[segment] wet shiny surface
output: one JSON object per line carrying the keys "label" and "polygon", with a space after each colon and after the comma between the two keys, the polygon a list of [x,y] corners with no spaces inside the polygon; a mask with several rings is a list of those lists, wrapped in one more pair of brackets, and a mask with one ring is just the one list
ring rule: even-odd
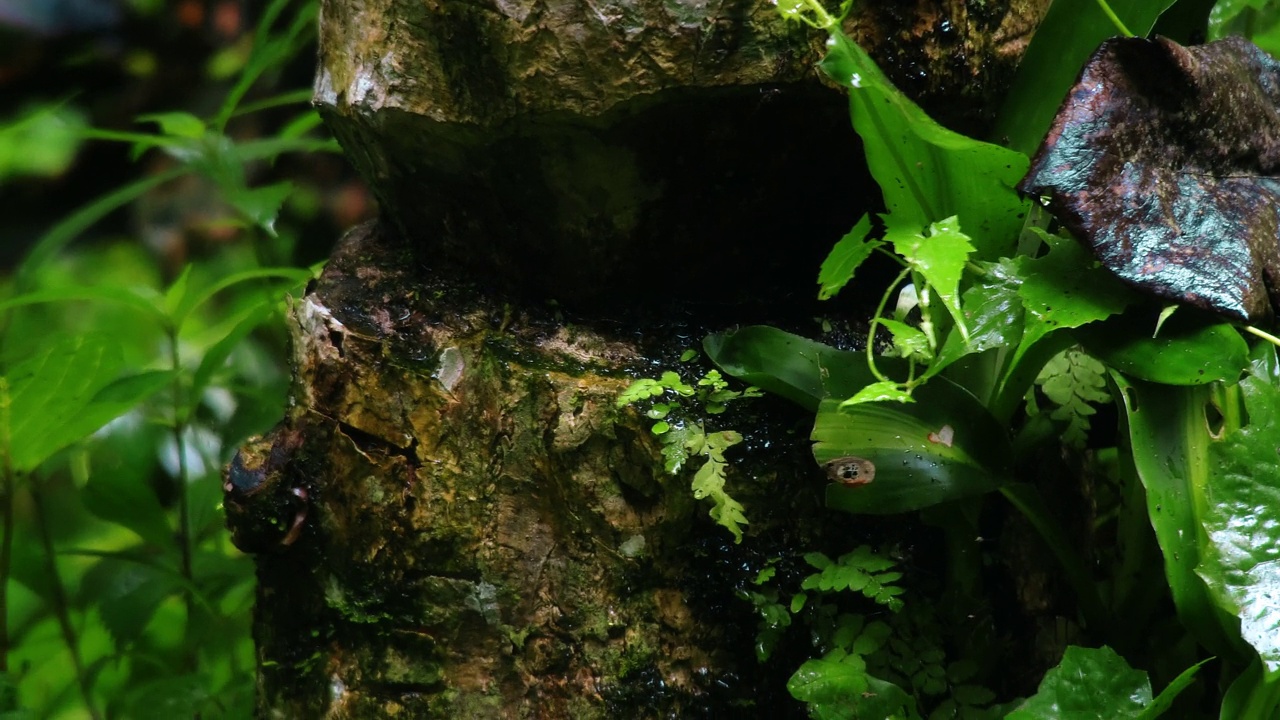
{"label": "wet shiny surface", "polygon": [[1237,38],[1187,49],[1169,41],[1130,38],[1107,41],[1092,57],[1063,105],[1021,188],[1025,192],[1049,197],[1050,210],[1114,273],[1143,291],[1253,323],[1274,316],[1275,302],[1266,289],[1280,273],[1280,182],[1274,176],[1280,167],[1280,65],[1252,44]]}

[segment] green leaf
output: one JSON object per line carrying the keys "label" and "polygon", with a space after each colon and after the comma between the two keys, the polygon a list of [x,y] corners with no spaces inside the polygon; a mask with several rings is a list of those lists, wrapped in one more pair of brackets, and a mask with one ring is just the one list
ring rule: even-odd
{"label": "green leaf", "polygon": [[100,519],[119,525],[132,531],[148,543],[163,548],[174,547],[174,535],[166,512],[159,502],[152,488],[125,473],[102,472],[93,474],[81,493],[81,499],[87,510]]}
{"label": "green leaf", "polygon": [[1152,703],[1151,687],[1146,673],[1132,668],[1108,646],[1095,649],[1068,646],[1059,665],[1047,672],[1036,694],[1007,716],[1006,720],[1120,720],[1142,718],[1144,709]]}
{"label": "green leaf", "polygon": [[221,188],[227,201],[248,219],[272,237],[277,236],[274,226],[280,209],[284,202],[293,191],[293,185],[289,182],[281,182],[257,188],[229,187],[225,185]]}
{"label": "green leaf", "polygon": [[1047,398],[1057,406],[1049,415],[1053,420],[1066,422],[1066,428],[1062,435],[1063,445],[1080,449],[1084,448],[1091,425],[1089,418],[1097,412],[1093,405],[1110,402],[1111,398],[1106,389],[1106,368],[1098,361],[1076,348],[1070,348],[1057,355],[1045,365],[1036,381]]}
{"label": "green leaf", "polygon": [[1151,337],[1155,322],[1150,313],[1131,311],[1076,330],[1074,335],[1089,352],[1112,368],[1132,378],[1167,385],[1197,385],[1220,381],[1235,381],[1248,364],[1248,345],[1233,326],[1189,312],[1177,313],[1165,323],[1156,337]]}
{"label": "green leaf", "polygon": [[821,465],[848,455],[869,461],[875,468],[873,481],[853,488],[833,483],[827,490],[827,507],[855,513],[886,514],[912,511],[947,501],[986,493],[1008,479],[1010,451],[1005,430],[966,392],[942,378],[916,389],[916,402],[910,405],[864,404],[842,409],[834,399],[821,403],[812,435],[815,458]]}
{"label": "green leaf", "polygon": [[823,71],[849,93],[852,125],[863,141],[868,167],[883,193],[885,203],[897,223],[924,226],[957,215],[971,234],[980,259],[993,260],[1012,251],[1029,205],[1012,190],[1026,172],[1029,162],[1024,154],[977,141],[941,127],[896,89],[864,51],[839,31],[831,33],[828,53],[820,65]]}
{"label": "green leaf", "polygon": [[851,703],[868,690],[868,678],[865,661],[859,655],[848,654],[808,660],[788,680],[787,689],[794,698],[803,702],[819,704]]}
{"label": "green leaf", "polygon": [[81,428],[69,429],[74,420],[92,398],[114,378],[122,361],[120,350],[103,335],[52,337],[38,354],[11,368],[7,375],[10,395],[8,438],[13,466],[19,473],[32,470],[55,452],[87,435]]}
{"label": "green leaf", "polygon": [[85,119],[82,113],[64,101],[38,105],[15,121],[0,126],[0,184],[15,176],[31,175],[49,177],[60,175],[71,165],[80,147]]}
{"label": "green leaf", "polygon": [[892,239],[896,253],[901,255],[919,272],[936,292],[955,321],[963,339],[967,342],[968,332],[959,302],[959,284],[965,265],[974,249],[969,237],[960,231],[956,216],[952,216],[929,225],[927,236],[918,232],[895,232],[896,227],[886,234],[886,239]]}
{"label": "green leaf", "polygon": [[1018,291],[1025,310],[1023,335],[1015,355],[1015,362],[1045,335],[1063,328],[1074,328],[1109,317],[1122,311],[1134,298],[1134,294],[1072,239],[1044,233],[1036,229],[1051,249],[1047,255],[1033,260],[1020,258],[1018,262],[1024,280]]}
{"label": "green leaf", "polygon": [[198,139],[206,133],[206,126],[204,121],[189,113],[178,111],[142,115],[137,118],[137,122],[155,122],[163,134],[191,139]]}
{"label": "green leaf", "polygon": [[276,302],[263,302],[248,309],[232,329],[206,351],[192,377],[189,395],[194,400],[198,399],[202,391],[211,381],[214,373],[225,365],[232,352],[240,345],[251,332],[277,314]]}
{"label": "green leaf", "polygon": [[58,253],[64,247],[92,225],[113,211],[130,203],[156,187],[188,173],[189,169],[183,168],[158,174],[130,183],[97,198],[67,215],[37,240],[20,265],[17,273],[20,288],[29,288],[35,272]]}
{"label": "green leaf", "polygon": [[148,297],[138,290],[108,285],[93,285],[91,286],[70,286],[46,289],[28,293],[0,302],[0,311],[37,304],[80,301],[118,303],[140,312],[159,325],[165,322],[165,317],[156,300]]}
{"label": "green leaf", "polygon": [[[267,267],[255,268],[234,273],[220,278],[209,286],[195,290],[184,288],[171,313],[173,325],[180,329],[192,313],[221,292],[237,285],[256,280],[280,279],[292,286],[298,286],[313,278],[312,270],[300,268]],[[275,293],[284,291],[280,289],[271,291]],[[171,287],[170,294],[175,291]]]}
{"label": "green leaf", "polygon": [[1010,259],[1001,259],[999,263],[983,263],[988,273],[978,277],[973,285],[963,293],[961,305],[969,332],[968,341],[958,333],[949,334],[929,372],[935,373],[965,355],[997,348],[1017,348],[1023,331],[1023,308],[1018,289],[1022,281],[1018,267]]}
{"label": "green leaf", "polygon": [[[769,326],[750,326],[739,329],[710,335],[703,342],[704,349],[710,359],[726,373],[748,383],[791,400],[812,411],[816,411],[820,401],[828,397],[847,398],[877,380],[868,369],[864,354],[840,350]],[[890,359],[879,361],[883,368],[898,368]]]}
{"label": "green leaf", "polygon": [[821,301],[831,298],[852,279],[856,270],[882,242],[866,240],[872,226],[870,216],[864,214],[851,230],[833,248],[822,264],[819,274],[818,283],[820,287],[818,296]]}
{"label": "green leaf", "polygon": [[913,357],[920,361],[928,361],[932,355],[928,337],[919,329],[902,322],[885,318],[875,321],[892,333],[894,348],[901,357],[908,358]]}
{"label": "green leaf", "polygon": [[93,601],[106,627],[119,647],[125,647],[140,637],[162,602],[183,589],[179,578],[170,571],[151,565],[114,557],[104,557],[85,573],[82,583],[82,592]]}
{"label": "green leaf", "polygon": [[1268,347],[1263,358],[1255,360],[1250,374],[1240,383],[1249,424],[1231,431],[1209,447],[1208,460],[1210,469],[1204,488],[1204,506],[1199,517],[1208,536],[1197,572],[1204,579],[1221,609],[1240,618],[1242,636],[1257,652],[1270,676],[1280,672],[1280,541],[1280,464],[1277,460],[1277,439],[1280,435],[1280,375],[1273,348]]}
{"label": "green leaf", "polygon": [[804,558],[820,572],[807,576],[800,587],[806,590],[819,590],[827,592],[851,591],[860,593],[866,597],[895,611],[900,610],[903,602],[895,597],[901,594],[902,589],[893,585],[902,575],[898,572],[886,572],[894,567],[895,563],[888,558],[873,552],[869,546],[863,545],[844,555],[834,562],[821,553],[810,553]]}
{"label": "green leaf", "polygon": [[890,381],[880,381],[869,385],[861,389],[852,396],[840,403],[839,407],[842,409],[865,403],[885,402],[889,401],[903,403],[913,402],[912,395],[900,389],[898,383]]}
{"label": "green leaf", "polygon": [[1138,720],[1153,720],[1159,717],[1171,707],[1176,697],[1193,682],[1197,673],[1203,666],[1215,658],[1207,658],[1186,669],[1167,685],[1152,702],[1138,715]]}
{"label": "green leaf", "polygon": [[[1056,112],[1086,61],[1102,42],[1116,34],[1116,27],[1100,8],[1097,0],[1054,0],[1020,62],[1018,72],[997,118],[992,137],[1019,152],[1030,155],[1037,150]],[[1108,4],[1129,30],[1141,36],[1147,36],[1162,12],[1173,4],[1173,0],[1109,0]]]}
{"label": "green leaf", "polygon": [[1165,574],[1180,619],[1196,638],[1214,653],[1230,657],[1239,654],[1238,621],[1217,608],[1203,579],[1195,572],[1202,560],[1202,549],[1208,541],[1200,514],[1207,501],[1204,492],[1214,471],[1210,458],[1211,439],[1206,413],[1211,404],[1211,389],[1204,386],[1162,386],[1131,379],[1112,371],[1125,410],[1133,466],[1146,491],[1147,512],[1163,555]]}
{"label": "green leaf", "polygon": [[[708,458],[695,474],[692,484],[693,495],[697,500],[710,499],[712,504],[709,514],[716,523],[726,528],[734,535],[736,543],[740,543],[743,537],[742,526],[748,524],[743,507],[725,491],[725,474],[727,466],[723,454],[728,448],[740,442],[742,438],[737,432],[724,431],[705,435],[700,452]],[[695,451],[694,447],[687,446],[691,453]]]}

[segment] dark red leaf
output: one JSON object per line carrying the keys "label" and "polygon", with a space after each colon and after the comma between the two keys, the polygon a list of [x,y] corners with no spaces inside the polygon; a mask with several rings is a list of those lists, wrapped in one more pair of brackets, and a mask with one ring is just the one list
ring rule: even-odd
{"label": "dark red leaf", "polygon": [[1254,323],[1274,316],[1280,294],[1280,104],[1280,64],[1245,39],[1233,38],[1201,46],[1183,47],[1166,39],[1123,38],[1106,41],[1091,58],[1063,104],[1021,187],[1024,192],[1048,196],[1050,209],[1111,271],[1143,291]]}

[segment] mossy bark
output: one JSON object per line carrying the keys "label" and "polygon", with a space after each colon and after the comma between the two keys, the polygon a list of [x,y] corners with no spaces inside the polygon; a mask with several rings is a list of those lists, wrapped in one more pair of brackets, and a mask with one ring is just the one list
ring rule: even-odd
{"label": "mossy bark", "polygon": [[[688,600],[709,577],[693,548],[707,529],[686,481],[665,476],[659,446],[643,417],[614,403],[634,371],[648,364],[634,346],[488,299],[465,285],[442,281],[414,263],[406,248],[370,225],[353,230],[338,248],[323,276],[292,308],[295,385],[289,418],[269,437],[244,447],[234,467],[259,469],[262,492],[231,498],[234,531],[265,523],[279,533],[237,534],[237,540],[258,553],[259,585],[255,630],[260,666],[260,713],[268,717],[558,718],[707,716],[729,696],[751,697],[750,621],[726,629],[705,602]],[[792,458],[758,469],[763,478],[806,476]],[[819,482],[810,466],[802,494],[809,514],[819,513]],[[732,598],[733,583],[723,584],[719,603]],[[282,505],[270,497],[306,499]]]}

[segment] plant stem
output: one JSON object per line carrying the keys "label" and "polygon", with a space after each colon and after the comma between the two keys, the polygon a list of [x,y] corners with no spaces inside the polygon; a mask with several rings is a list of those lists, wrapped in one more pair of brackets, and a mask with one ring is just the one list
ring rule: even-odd
{"label": "plant stem", "polygon": [[[57,566],[56,551],[48,525],[42,489],[39,483],[33,478],[29,478],[28,488],[33,503],[34,519],[46,562],[46,570],[49,580],[54,613],[56,617],[66,646],[70,655],[78,686],[84,702],[87,713],[95,720],[99,720],[101,716],[95,708],[88,676],[85,671],[74,626],[71,621],[69,605]],[[11,533],[6,524],[6,537]]]}
{"label": "plant stem", "polygon": [[1136,37],[1123,23],[1105,0],[1097,0],[1099,7],[1122,35],[1128,37]]}
{"label": "plant stem", "polygon": [[[187,428],[186,415],[180,373],[179,339],[177,328],[171,328],[167,330],[170,349],[170,361],[176,375],[173,384],[173,428],[177,458],[177,499],[179,515],[179,524],[176,538],[180,555],[180,573],[190,589],[194,585],[191,543],[192,537],[188,497],[188,471],[186,458],[185,433]],[[198,656],[190,640],[196,604],[189,588],[184,595],[187,614],[186,633],[188,640],[185,644],[190,653],[187,659],[188,669],[194,673],[198,668]]]}
{"label": "plant stem", "polygon": [[1280,339],[1273,335],[1251,325],[1244,326],[1244,330],[1277,346],[1280,347]]}
{"label": "plant stem", "polygon": [[14,527],[13,498],[17,482],[11,460],[10,447],[10,398],[7,378],[0,376],[0,474],[0,520],[3,524],[3,535],[0,541],[0,673],[8,673],[8,656],[10,645],[8,626],[8,598],[7,591],[10,577]]}
{"label": "plant stem", "polygon": [[888,301],[894,290],[901,282],[907,278],[912,271],[911,267],[907,265],[889,285],[874,313],[869,325],[866,346],[866,350],[868,365],[871,372],[880,382],[889,382],[888,378],[879,371],[875,364],[874,353],[874,341],[877,328]]}

